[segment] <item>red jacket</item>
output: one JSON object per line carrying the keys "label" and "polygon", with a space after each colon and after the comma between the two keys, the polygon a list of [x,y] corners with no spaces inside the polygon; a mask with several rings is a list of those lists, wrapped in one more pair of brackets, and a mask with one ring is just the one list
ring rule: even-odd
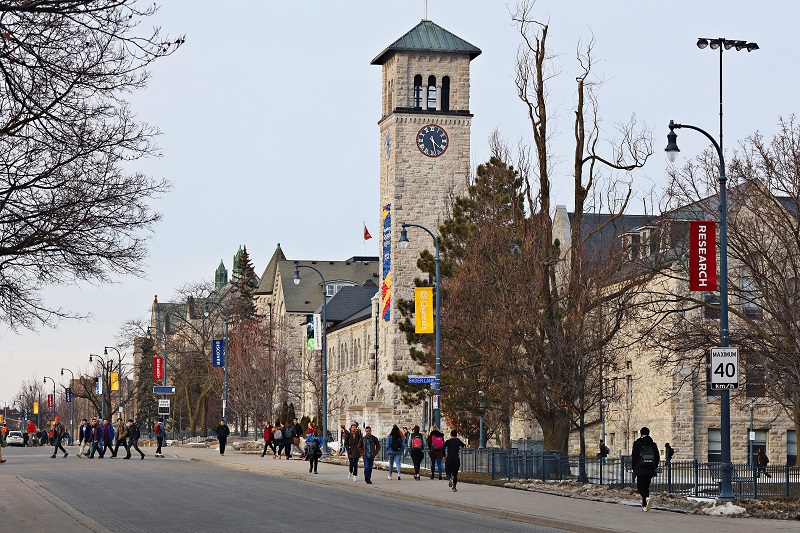
{"label": "red jacket", "polygon": [[271,438],[272,432],[272,428],[267,426],[264,430],[263,435],[265,442],[269,442]]}
{"label": "red jacket", "polygon": [[34,422],[33,421],[29,421],[28,424],[27,429],[28,427],[28,433],[32,433],[36,432],[36,426]]}

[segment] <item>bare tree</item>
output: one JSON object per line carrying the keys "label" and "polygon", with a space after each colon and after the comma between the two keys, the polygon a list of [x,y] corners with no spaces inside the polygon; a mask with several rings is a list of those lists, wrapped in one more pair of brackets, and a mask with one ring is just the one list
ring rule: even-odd
{"label": "bare tree", "polygon": [[147,85],[149,64],[176,51],[184,38],[169,39],[157,29],[142,33],[139,24],[157,11],[154,4],[142,8],[133,0],[39,0],[21,2],[0,1],[0,241],[0,319],[13,329],[50,325],[60,318],[77,316],[66,310],[48,306],[42,296],[43,287],[84,281],[107,282],[116,274],[141,274],[147,234],[159,217],[148,204],[170,188],[167,182],[128,171],[128,162],[159,154],[153,142],[158,130],[137,120],[124,96]]}

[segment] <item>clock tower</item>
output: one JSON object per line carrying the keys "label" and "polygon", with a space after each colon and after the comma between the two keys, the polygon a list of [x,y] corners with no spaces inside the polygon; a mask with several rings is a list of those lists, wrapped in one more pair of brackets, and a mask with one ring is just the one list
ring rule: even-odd
{"label": "clock tower", "polygon": [[481,50],[429,20],[423,21],[382,51],[371,63],[382,66],[382,110],[378,124],[380,133],[381,281],[378,367],[375,374],[378,379],[375,400],[394,407],[394,419],[421,422],[418,409],[411,410],[399,402],[399,392],[385,377],[392,373],[416,374],[421,370],[410,358],[404,335],[398,327],[401,317],[397,309],[397,299],[413,299],[414,278],[422,275],[415,265],[422,249],[435,250],[430,236],[420,229],[409,228],[409,246],[403,250],[398,243],[402,223],[421,224],[436,234],[454,198],[465,194],[470,178],[470,131],[472,115],[469,108],[470,62],[480,54]]}

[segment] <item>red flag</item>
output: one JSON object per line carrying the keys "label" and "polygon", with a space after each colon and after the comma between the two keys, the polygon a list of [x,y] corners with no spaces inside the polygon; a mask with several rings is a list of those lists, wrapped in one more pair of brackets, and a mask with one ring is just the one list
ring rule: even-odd
{"label": "red flag", "polygon": [[364,226],[364,240],[368,240],[372,238],[366,226]]}

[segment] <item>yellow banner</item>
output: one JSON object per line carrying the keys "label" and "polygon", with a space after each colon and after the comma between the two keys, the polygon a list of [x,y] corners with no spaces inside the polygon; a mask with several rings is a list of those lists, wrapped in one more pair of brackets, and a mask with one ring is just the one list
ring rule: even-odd
{"label": "yellow banner", "polygon": [[117,372],[111,372],[110,374],[111,386],[111,391],[119,391],[119,373]]}
{"label": "yellow banner", "polygon": [[36,401],[34,401],[33,404],[33,414],[38,414],[39,412],[39,403]]}
{"label": "yellow banner", "polygon": [[422,287],[420,288],[415,288],[415,333],[420,334],[427,334],[434,333],[434,315],[433,288],[429,287]]}

